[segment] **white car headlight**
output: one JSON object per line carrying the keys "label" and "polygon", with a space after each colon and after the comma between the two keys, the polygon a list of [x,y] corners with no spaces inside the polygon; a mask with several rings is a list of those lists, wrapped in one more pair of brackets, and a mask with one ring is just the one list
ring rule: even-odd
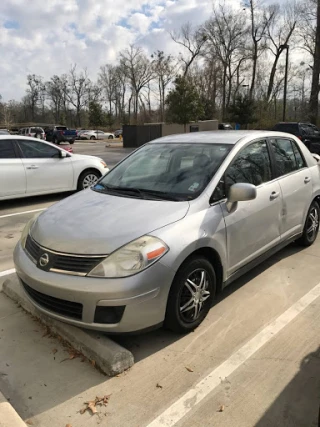
{"label": "white car headlight", "polygon": [[166,244],[156,237],[148,236],[144,236],[136,240],[119,249],[114,252],[91,271],[87,276],[95,277],[114,278],[127,277],[140,272],[159,260],[169,249]]}
{"label": "white car headlight", "polygon": [[20,241],[23,248],[25,248],[27,238],[30,230],[32,226],[40,214],[40,212],[37,214],[28,221],[23,230],[21,236]]}

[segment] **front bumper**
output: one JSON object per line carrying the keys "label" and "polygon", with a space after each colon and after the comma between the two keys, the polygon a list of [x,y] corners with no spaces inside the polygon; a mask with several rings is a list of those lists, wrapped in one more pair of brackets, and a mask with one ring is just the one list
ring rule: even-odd
{"label": "front bumper", "polygon": [[[24,290],[31,288],[31,292],[25,292],[28,299],[42,312],[56,319],[80,327],[108,332],[119,333],[132,332],[150,328],[163,322],[165,314],[168,295],[175,272],[161,263],[161,260],[137,275],[125,278],[113,279],[105,279],[86,277],[82,277],[43,271],[36,266],[26,254],[19,242],[14,251],[14,260],[16,271]],[[54,297],[50,300],[62,300],[83,306],[79,320],[58,313],[54,308],[50,310],[42,304],[41,299],[36,301],[32,296],[37,294]],[[97,323],[96,307],[113,307],[124,308],[122,316],[118,323]]]}

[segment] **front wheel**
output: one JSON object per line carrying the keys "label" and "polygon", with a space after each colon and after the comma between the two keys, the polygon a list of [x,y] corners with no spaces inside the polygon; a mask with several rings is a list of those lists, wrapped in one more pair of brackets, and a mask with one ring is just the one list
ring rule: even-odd
{"label": "front wheel", "polygon": [[72,144],[70,145],[74,144],[75,140],[71,140],[70,142],[69,140],[69,144]]}
{"label": "front wheel", "polygon": [[319,223],[320,211],[319,204],[315,201],[313,201],[309,209],[305,223],[304,229],[301,238],[296,242],[302,246],[308,247],[312,245],[316,239],[318,234],[319,228]]}
{"label": "front wheel", "polygon": [[195,256],[188,259],[182,266],[178,272],[173,282],[169,295],[167,305],[165,321],[165,327],[177,333],[188,333],[198,327],[207,315],[211,307],[216,291],[216,276],[212,265],[206,258],[199,256]]}
{"label": "front wheel", "polygon": [[91,140],[95,140],[97,138],[95,136],[91,136],[90,139]]}
{"label": "front wheel", "polygon": [[97,183],[97,182],[100,177],[100,173],[94,170],[88,170],[86,171],[85,171],[80,175],[78,183],[78,190],[80,191],[89,188]]}
{"label": "front wheel", "polygon": [[109,139],[113,139],[113,136],[111,135],[107,138]]}

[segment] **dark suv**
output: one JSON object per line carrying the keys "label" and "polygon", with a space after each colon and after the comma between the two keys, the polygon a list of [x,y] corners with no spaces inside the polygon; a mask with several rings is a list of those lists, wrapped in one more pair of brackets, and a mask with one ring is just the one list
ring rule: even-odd
{"label": "dark suv", "polygon": [[307,147],[312,153],[320,154],[320,132],[318,128],[314,125],[310,123],[292,122],[280,122],[275,125],[271,130],[289,133],[294,135],[300,139]]}

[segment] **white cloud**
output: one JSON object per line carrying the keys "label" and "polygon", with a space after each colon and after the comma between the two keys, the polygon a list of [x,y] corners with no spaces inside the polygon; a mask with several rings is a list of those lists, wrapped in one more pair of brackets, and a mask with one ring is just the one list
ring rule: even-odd
{"label": "white cloud", "polygon": [[[171,54],[180,51],[170,38],[169,31],[180,28],[182,24],[189,21],[198,26],[210,16],[213,0],[42,0],[1,0],[0,5],[0,36],[1,64],[0,68],[1,94],[5,100],[13,98],[18,99],[24,95],[26,87],[26,75],[32,73],[43,76],[45,80],[49,79],[52,75],[66,73],[72,64],[78,64],[78,68],[87,68],[91,78],[95,80],[101,64],[118,62],[120,50],[127,48],[130,43],[137,43],[143,46],[150,54],[159,49]],[[237,3],[239,0],[228,0]]]}

